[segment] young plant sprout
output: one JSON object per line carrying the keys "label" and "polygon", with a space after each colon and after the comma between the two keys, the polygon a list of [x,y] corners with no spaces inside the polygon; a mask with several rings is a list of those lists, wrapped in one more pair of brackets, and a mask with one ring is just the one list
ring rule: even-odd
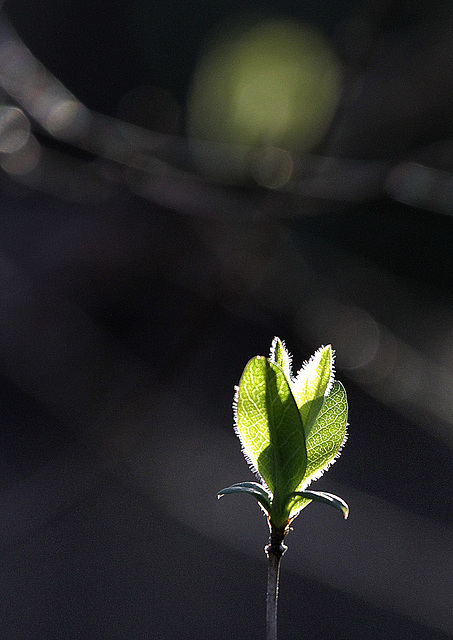
{"label": "young plant sprout", "polygon": [[234,493],[246,493],[254,496],[267,517],[270,530],[269,544],[265,548],[269,561],[266,618],[267,640],[277,640],[277,601],[280,560],[286,549],[283,542],[293,520],[312,500],[328,504],[340,510],[347,519],[349,510],[347,504],[340,498],[329,493],[307,490],[308,485],[320,476],[337,458],[346,439],[347,415],[347,402],[345,390],[340,382],[334,381],[333,352],[330,345],[320,348],[293,379],[291,367],[291,357],[282,341],[276,336],[273,341],[269,359],[259,355],[251,359],[246,366],[236,391],[234,404],[235,430],[241,441],[243,453],[260,482],[240,482],[220,491],[218,497]]}

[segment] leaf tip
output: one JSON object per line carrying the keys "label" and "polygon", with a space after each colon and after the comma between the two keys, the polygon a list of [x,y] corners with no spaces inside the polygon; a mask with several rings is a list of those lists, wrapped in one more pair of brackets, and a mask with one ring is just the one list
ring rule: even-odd
{"label": "leaf tip", "polygon": [[285,342],[277,336],[275,336],[272,342],[269,357],[270,362],[280,367],[284,372],[288,380],[291,381],[292,377],[292,357],[288,350],[287,350]]}
{"label": "leaf tip", "polygon": [[276,351],[279,349],[282,342],[278,336],[275,336],[272,341],[271,346],[270,353],[269,357],[271,361],[275,363],[276,361]]}
{"label": "leaf tip", "polygon": [[346,520],[347,520],[349,516],[349,507],[347,503],[343,500],[339,498],[336,498],[339,500],[339,504],[332,506],[336,506],[342,513],[345,521]]}

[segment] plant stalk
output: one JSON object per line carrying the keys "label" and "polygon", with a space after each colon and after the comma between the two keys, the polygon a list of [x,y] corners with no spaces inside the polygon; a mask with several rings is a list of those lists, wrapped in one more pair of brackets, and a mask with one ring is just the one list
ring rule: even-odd
{"label": "plant stalk", "polygon": [[271,535],[269,540],[269,544],[265,548],[268,558],[268,574],[266,604],[266,640],[277,640],[277,611],[279,582],[280,564],[281,559],[286,550],[286,546],[282,544],[286,531],[271,526]]}

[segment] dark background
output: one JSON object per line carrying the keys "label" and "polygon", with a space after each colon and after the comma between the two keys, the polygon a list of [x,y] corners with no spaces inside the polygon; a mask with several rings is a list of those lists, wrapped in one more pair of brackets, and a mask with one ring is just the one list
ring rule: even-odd
{"label": "dark background", "polygon": [[[439,640],[453,636],[453,525],[452,521],[453,367],[452,241],[453,185],[453,10],[450,3],[414,2],[195,2],[69,0],[4,1],[0,27],[0,81],[3,105],[22,110],[0,112],[0,567],[0,638],[6,640],[118,640],[186,638],[246,639],[264,637],[267,524],[252,500],[231,496],[218,503],[215,492],[234,482],[251,479],[232,428],[232,391],[249,357],[267,354],[274,334],[286,340],[297,370],[319,345],[331,342],[337,353],[337,376],[348,389],[350,434],[342,457],[315,487],[341,495],[352,509],[347,523],[334,511],[312,504],[295,523],[282,568],[278,633],[282,640],[413,639]],[[249,180],[233,185],[211,183],[200,172],[186,143],[187,100],[202,44],[211,29],[243,11],[258,17],[285,16],[317,26],[337,53],[343,72],[343,93],[330,129],[310,156],[294,158],[295,172],[282,189],[266,189]],[[57,95],[56,79],[86,107],[92,118],[81,134],[49,126],[46,96]],[[22,127],[30,127],[24,151],[12,151]],[[43,66],[29,62],[24,45]],[[125,119],[144,130],[124,128]]]}

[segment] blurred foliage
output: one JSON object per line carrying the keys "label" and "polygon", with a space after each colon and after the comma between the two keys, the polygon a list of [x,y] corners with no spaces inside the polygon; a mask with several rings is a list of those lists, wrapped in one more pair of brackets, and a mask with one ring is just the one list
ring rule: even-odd
{"label": "blurred foliage", "polygon": [[[268,20],[249,25],[240,23],[222,33],[216,33],[196,69],[189,105],[189,135],[193,138],[228,144],[245,150],[236,152],[244,164],[251,160],[249,148],[255,149],[262,146],[280,147],[301,153],[312,149],[322,138],[334,114],[340,92],[340,67],[331,48],[316,29],[294,21]],[[202,167],[208,175],[221,179],[228,175],[228,167],[218,165],[214,169],[210,161]],[[235,168],[239,177],[247,172],[240,165]]]}

